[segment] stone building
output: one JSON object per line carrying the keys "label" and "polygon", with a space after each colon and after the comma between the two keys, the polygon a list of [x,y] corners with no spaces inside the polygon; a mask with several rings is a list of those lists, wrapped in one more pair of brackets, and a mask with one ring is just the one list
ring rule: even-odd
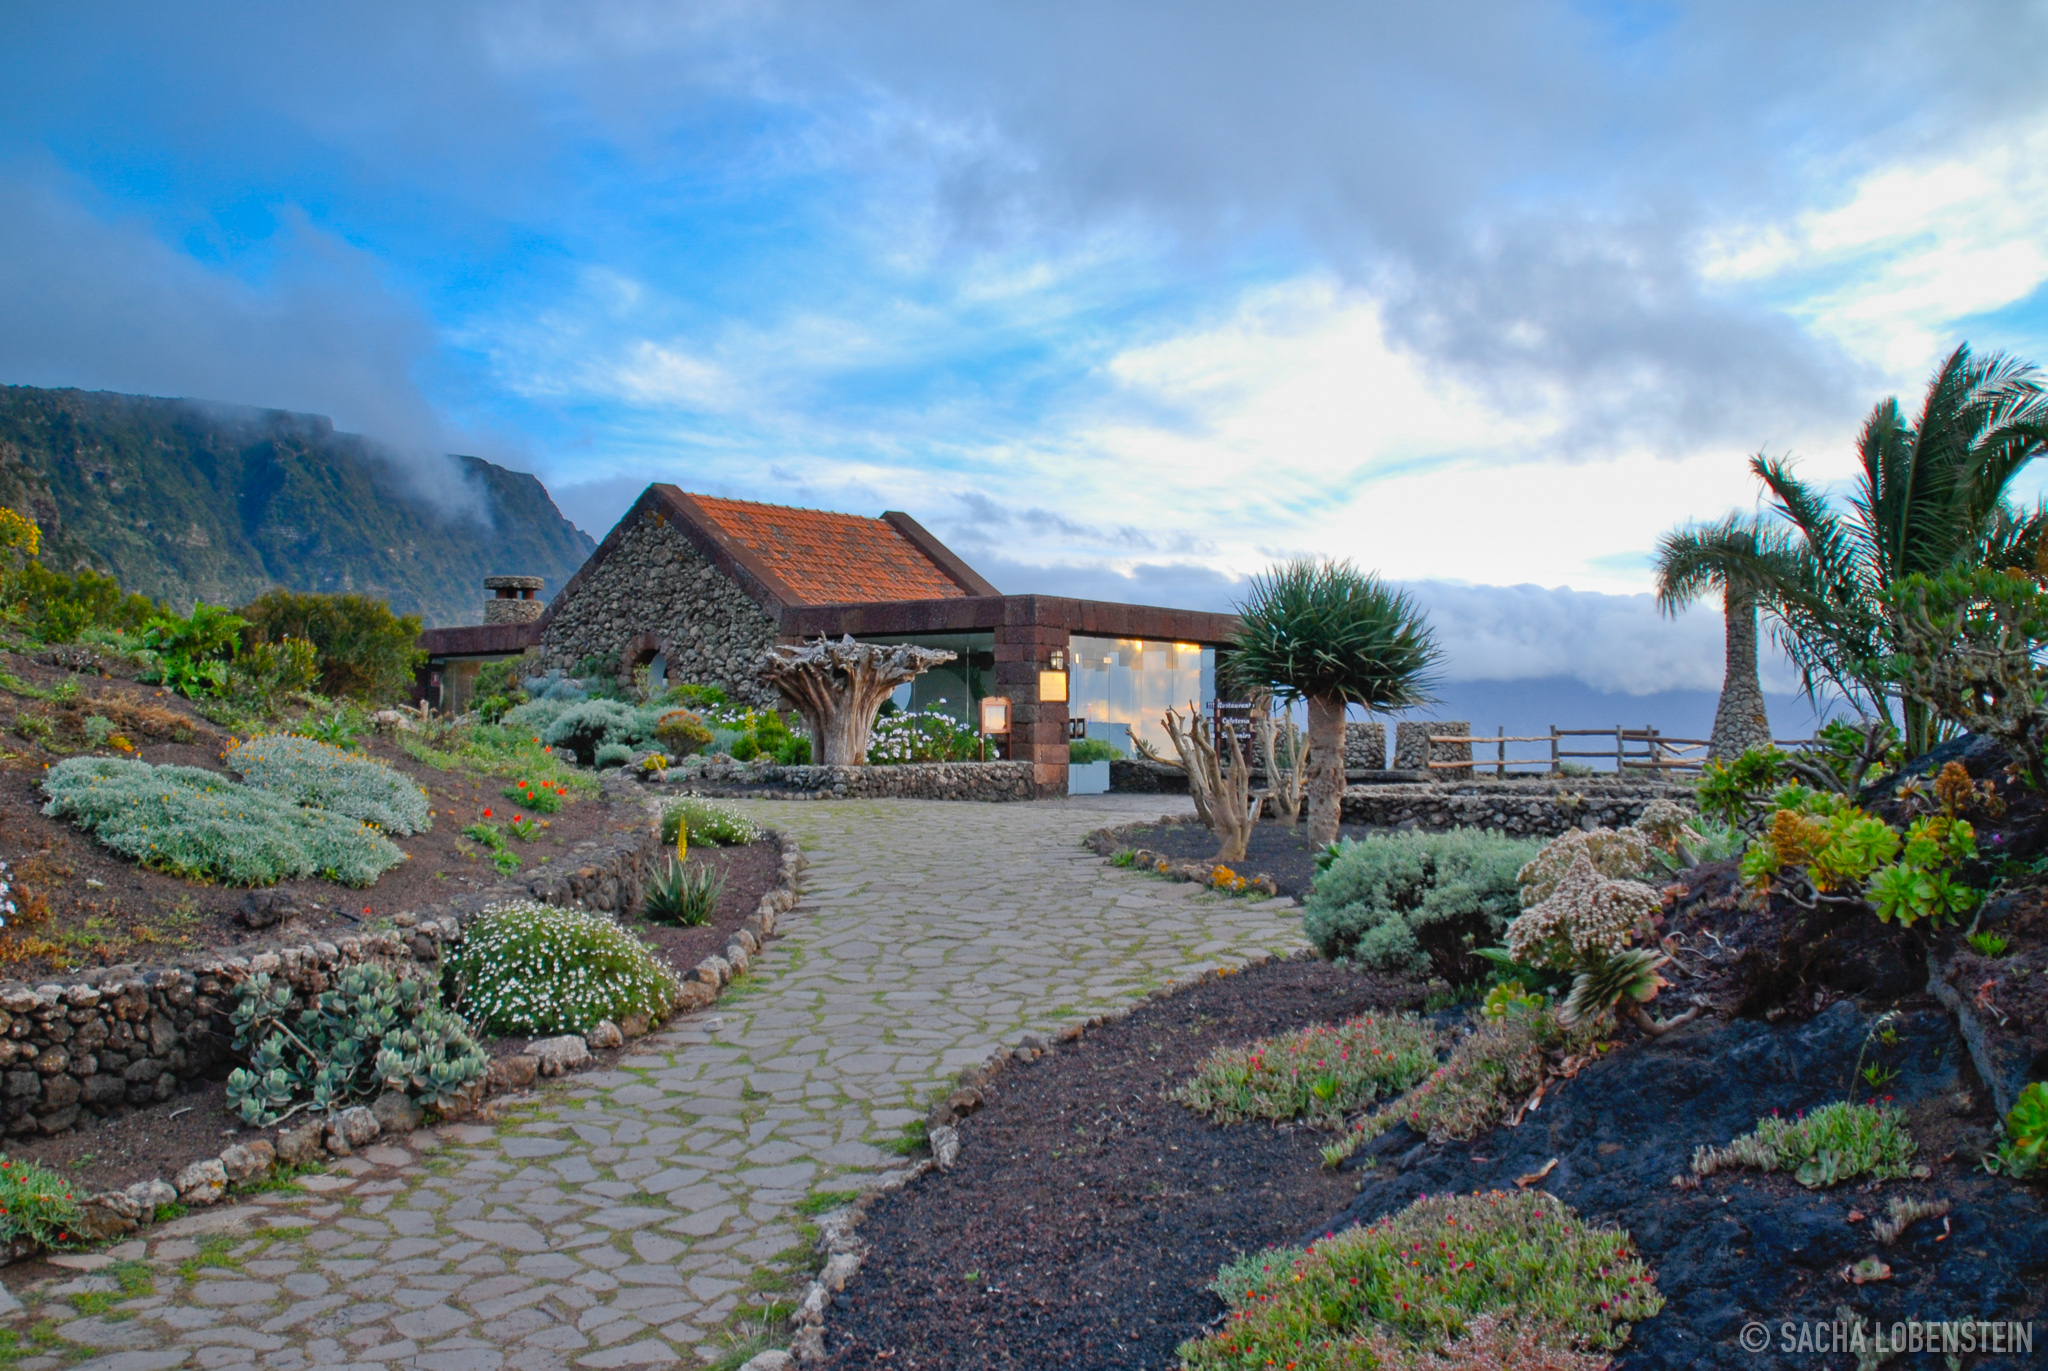
{"label": "stone building", "polygon": [[428,631],[421,697],[443,710],[463,709],[476,671],[486,662],[532,651],[541,666],[575,673],[600,665],[626,679],[643,666],[655,680],[719,685],[733,700],[762,706],[780,703],[752,675],[763,648],[822,635],[947,648],[958,654],[955,663],[918,679],[906,704],[973,721],[976,701],[995,695],[1011,702],[1005,756],[1031,761],[1040,794],[1065,793],[1068,741],[1083,720],[1163,743],[1157,719],[1167,707],[1207,706],[1215,696],[1215,654],[1235,630],[1232,616],[1037,595],[1004,595],[905,513],[873,518],[693,495],[665,483],[649,486],[568,584],[532,620],[512,621],[523,609],[520,577],[492,577],[484,624]]}

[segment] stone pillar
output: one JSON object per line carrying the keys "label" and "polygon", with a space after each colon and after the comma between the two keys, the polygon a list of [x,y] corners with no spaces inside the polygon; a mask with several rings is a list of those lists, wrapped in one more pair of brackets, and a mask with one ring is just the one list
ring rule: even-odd
{"label": "stone pillar", "polygon": [[1012,706],[1011,731],[1008,754],[1012,760],[1031,762],[1034,793],[1039,799],[1066,795],[1069,746],[1067,735],[1068,711],[1066,702],[1041,702],[1039,698],[1039,672],[1050,670],[1049,661],[1056,650],[1064,662],[1071,649],[1067,628],[1035,625],[1001,625],[994,629],[994,664],[990,681],[991,693],[1009,698]]}
{"label": "stone pillar", "polygon": [[1386,731],[1384,722],[1374,720],[1365,722],[1347,721],[1345,728],[1345,766],[1347,770],[1367,770],[1378,771],[1387,769]]}
{"label": "stone pillar", "polygon": [[[1397,770],[1425,771],[1429,761],[1470,761],[1472,756],[1470,744],[1432,744],[1427,741],[1430,736],[1470,736],[1470,724],[1464,721],[1432,720],[1428,721],[1402,721],[1397,724],[1393,768]],[[1455,770],[1432,773],[1433,777],[1448,780],[1469,780],[1471,768],[1459,768]]]}

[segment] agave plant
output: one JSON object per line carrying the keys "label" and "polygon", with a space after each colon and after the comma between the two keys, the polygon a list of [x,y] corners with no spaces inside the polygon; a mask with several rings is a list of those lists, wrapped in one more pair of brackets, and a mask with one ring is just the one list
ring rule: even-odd
{"label": "agave plant", "polygon": [[1647,948],[1628,948],[1593,962],[1575,975],[1570,992],[1559,1011],[1559,1023],[1571,1029],[1617,1009],[1654,1037],[1691,1020],[1700,1011],[1696,1008],[1670,1020],[1657,1021],[1643,1008],[1667,983],[1658,972],[1670,957]]}
{"label": "agave plant", "polygon": [[714,911],[725,884],[724,873],[706,865],[689,866],[670,857],[663,868],[650,877],[645,895],[645,915],[655,922],[690,927],[703,925]]}

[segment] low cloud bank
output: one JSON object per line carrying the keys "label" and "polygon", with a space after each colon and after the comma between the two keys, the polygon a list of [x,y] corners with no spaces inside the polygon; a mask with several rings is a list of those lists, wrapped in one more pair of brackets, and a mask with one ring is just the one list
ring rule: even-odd
{"label": "low cloud bank", "polygon": [[[1670,619],[1659,614],[1651,595],[1611,595],[1529,585],[1490,586],[1426,580],[1406,583],[1405,588],[1426,611],[1446,652],[1441,676],[1446,682],[1575,681],[1598,692],[1624,696],[1647,696],[1669,691],[1719,692],[1723,668],[1723,629],[1717,602],[1703,602]],[[1141,564],[1123,572],[1104,566],[1037,566],[977,556],[974,566],[1006,592],[1029,592],[1227,612],[1244,597],[1247,581],[1201,565]],[[1799,685],[1790,665],[1766,643],[1762,674],[1767,691],[1789,697]]]}

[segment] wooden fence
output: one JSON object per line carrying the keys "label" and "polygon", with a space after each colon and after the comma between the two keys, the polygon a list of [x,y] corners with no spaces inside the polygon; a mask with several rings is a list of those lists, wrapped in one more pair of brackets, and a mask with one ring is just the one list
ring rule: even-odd
{"label": "wooden fence", "polygon": [[[1428,741],[1433,745],[1467,745],[1473,750],[1470,759],[1427,762],[1431,771],[1462,771],[1475,776],[1490,768],[1495,776],[1560,773],[1563,763],[1581,760],[1611,760],[1618,775],[1633,771],[1660,774],[1701,771],[1709,740],[1668,737],[1653,727],[1634,729],[1618,726],[1608,729],[1550,729],[1547,735],[1505,735],[1504,729],[1493,735],[1431,735]],[[1510,756],[1510,745],[1544,744],[1536,756]],[[1807,749],[1812,740],[1779,740],[1776,745],[1789,751]],[[1603,739],[1598,747],[1570,746],[1580,740]],[[1493,756],[1483,755],[1490,746]]]}

